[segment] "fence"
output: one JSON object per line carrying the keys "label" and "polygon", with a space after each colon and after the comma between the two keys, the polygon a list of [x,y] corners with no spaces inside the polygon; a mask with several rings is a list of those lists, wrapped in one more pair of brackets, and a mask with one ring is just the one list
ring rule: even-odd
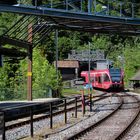
{"label": "fence", "polygon": [[[89,100],[89,98],[88,96],[82,95],[82,98],[81,96],[77,96],[72,98],[59,99],[59,100],[47,103],[47,102],[40,103],[34,104],[36,103],[28,104],[29,105],[25,104],[20,106],[16,106],[9,108],[1,108],[0,117],[0,134],[4,135],[3,136],[3,140],[7,139],[6,138],[6,131],[8,126],[5,126],[5,123],[12,120],[13,119],[18,119],[23,117],[27,117],[27,115],[30,119],[29,118],[30,126],[30,136],[32,137],[34,136],[33,123],[34,119],[34,115],[44,113],[47,115],[45,116],[50,118],[50,128],[52,129],[54,124],[53,123],[53,117],[56,115],[58,115],[58,112],[60,112],[64,114],[64,119],[65,125],[67,122],[67,115],[68,111],[73,110],[74,110],[75,113],[74,117],[77,118],[77,109],[78,107],[82,107],[83,116],[85,113],[85,107],[86,103],[90,101],[91,103],[89,104],[92,104],[91,96]],[[73,108],[70,108],[67,106],[71,104],[72,103],[74,104]],[[77,104],[79,103],[77,102],[82,102],[82,106]],[[9,115],[7,114],[10,114],[10,117]],[[60,110],[61,107],[61,112]],[[9,116],[9,118],[7,117]],[[15,125],[17,125],[16,123]],[[59,107],[59,110],[58,109]],[[21,113],[23,114],[20,114]]]}

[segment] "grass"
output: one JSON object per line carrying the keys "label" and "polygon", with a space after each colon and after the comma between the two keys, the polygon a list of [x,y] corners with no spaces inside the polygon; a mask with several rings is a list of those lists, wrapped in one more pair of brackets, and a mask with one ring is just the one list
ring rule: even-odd
{"label": "grass", "polygon": [[75,94],[81,94],[81,91],[79,89],[73,88],[74,89],[70,88],[66,88],[68,89],[63,89],[62,91],[62,95],[65,96],[67,96]]}
{"label": "grass", "polygon": [[[73,88],[69,88],[67,89],[63,89],[62,92],[62,96],[68,96],[72,95],[76,94],[74,95],[78,94],[82,94],[83,91],[81,90],[84,90],[84,94],[88,94],[89,93],[88,89],[79,89]],[[93,90],[91,90],[91,93],[93,93]]]}

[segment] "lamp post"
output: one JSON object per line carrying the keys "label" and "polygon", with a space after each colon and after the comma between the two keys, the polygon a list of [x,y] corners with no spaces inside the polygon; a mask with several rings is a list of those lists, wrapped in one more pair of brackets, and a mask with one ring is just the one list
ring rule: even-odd
{"label": "lamp post", "polygon": [[90,41],[88,44],[89,49],[89,53],[88,64],[88,83],[89,87],[88,85],[89,91],[89,95],[90,93]]}
{"label": "lamp post", "polygon": [[91,80],[90,75],[90,65],[91,67],[90,62],[90,58],[91,60],[90,56],[91,58],[90,45],[91,45],[89,41],[89,53],[88,66],[88,80],[89,90],[88,88],[89,93],[89,97],[90,109],[90,113],[92,110],[92,99],[91,88],[93,88],[89,85],[91,85],[91,81],[89,80]]}
{"label": "lamp post", "polygon": [[125,64],[124,56],[120,56],[120,55],[117,57],[119,61],[121,64],[122,69],[124,69],[124,62]]}

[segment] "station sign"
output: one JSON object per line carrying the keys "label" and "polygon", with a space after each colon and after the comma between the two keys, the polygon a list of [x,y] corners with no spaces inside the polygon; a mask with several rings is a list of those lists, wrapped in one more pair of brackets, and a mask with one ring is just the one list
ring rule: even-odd
{"label": "station sign", "polygon": [[92,89],[92,85],[91,83],[89,87],[89,84],[85,84],[87,85],[84,85],[84,89],[90,89],[88,88]]}

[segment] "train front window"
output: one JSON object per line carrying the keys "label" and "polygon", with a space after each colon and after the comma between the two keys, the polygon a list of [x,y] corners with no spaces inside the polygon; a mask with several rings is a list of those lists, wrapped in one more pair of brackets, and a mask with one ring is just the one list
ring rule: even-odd
{"label": "train front window", "polygon": [[121,79],[121,69],[109,69],[110,75],[113,83],[114,82],[119,82]]}

